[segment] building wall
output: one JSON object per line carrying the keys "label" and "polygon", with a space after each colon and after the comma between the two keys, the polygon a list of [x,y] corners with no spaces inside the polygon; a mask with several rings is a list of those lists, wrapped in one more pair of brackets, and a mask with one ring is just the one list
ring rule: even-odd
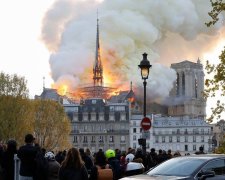
{"label": "building wall", "polygon": [[[188,116],[185,120],[183,117],[160,117],[154,116],[152,119],[152,126],[148,133],[146,140],[147,152],[152,148],[165,150],[171,149],[173,152],[178,151],[183,154],[190,153],[194,153],[199,150],[199,146],[203,146],[205,152],[212,152],[212,144],[211,142],[213,133],[212,130],[212,126],[208,124],[202,119],[190,119]],[[131,126],[130,131],[130,146],[134,148],[140,147],[138,144],[138,139],[143,138],[143,134],[140,125],[141,120],[143,116],[141,115],[132,115],[130,125]]]}
{"label": "building wall", "polygon": [[177,73],[177,79],[175,83],[174,81],[174,86],[170,93],[170,98],[171,103],[168,108],[168,115],[171,116],[189,116],[193,118],[194,117],[200,117],[204,118],[206,115],[205,109],[206,105],[206,103],[203,97],[204,85],[204,76],[203,67],[199,60],[198,61],[197,63],[196,63],[188,61],[184,61],[179,63],[173,64],[171,64],[171,68],[173,68]]}
{"label": "building wall", "polygon": [[129,121],[130,115],[129,111],[130,111],[129,103],[112,103],[106,102],[102,99],[96,99],[94,98],[92,99],[85,100],[85,103],[82,105],[70,105],[64,106],[66,111],[69,116],[71,120],[72,125],[71,140],[74,146],[80,148],[90,148],[92,152],[96,152],[100,149],[106,150],[110,148],[115,149],[117,148],[123,150],[127,150],[129,146]]}

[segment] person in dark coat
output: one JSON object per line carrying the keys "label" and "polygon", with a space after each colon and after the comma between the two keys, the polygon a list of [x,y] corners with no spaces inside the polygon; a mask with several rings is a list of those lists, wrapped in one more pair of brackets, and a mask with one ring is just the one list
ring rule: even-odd
{"label": "person in dark coat", "polygon": [[158,156],[156,152],[155,153],[155,148],[151,148],[150,153],[148,155],[148,167],[149,169],[156,166],[158,163]]}
{"label": "person in dark coat", "polygon": [[35,172],[33,178],[33,180],[47,180],[48,172],[48,161],[45,157],[45,153],[46,151],[45,149],[40,147],[39,144],[35,144],[36,150],[37,148],[37,153],[35,159]]}
{"label": "person in dark coat", "polygon": [[108,163],[112,169],[113,171],[113,180],[117,180],[121,178],[122,178],[122,174],[123,174],[121,166],[120,167],[120,162],[116,157],[115,151],[111,149],[108,149],[105,153],[105,155],[107,159]]}
{"label": "person in dark coat", "polygon": [[83,148],[80,148],[79,150],[81,157],[85,164],[86,170],[87,168],[88,173],[90,173],[93,166],[93,162],[89,156],[85,153]]}
{"label": "person in dark coat", "polygon": [[20,170],[19,175],[20,173],[20,180],[33,180],[33,177],[35,173],[35,167],[36,165],[35,160],[37,152],[37,148],[35,147],[34,146],[34,141],[35,139],[32,134],[27,134],[25,137],[25,142],[26,144],[20,147],[18,151],[18,157],[20,160],[21,161]]}
{"label": "person in dark coat", "polygon": [[77,148],[70,148],[66,156],[64,161],[63,161],[59,171],[59,180],[88,180],[88,173],[84,163]]}
{"label": "person in dark coat", "polygon": [[45,157],[48,161],[48,173],[47,180],[58,180],[58,173],[60,168],[60,164],[55,160],[55,155],[51,152],[47,152],[45,155]]}
{"label": "person in dark coat", "polygon": [[14,156],[17,152],[17,144],[15,140],[9,140],[7,143],[7,148],[5,152],[3,152],[2,157],[2,162],[3,176],[4,178],[2,179],[9,180],[14,180]]}

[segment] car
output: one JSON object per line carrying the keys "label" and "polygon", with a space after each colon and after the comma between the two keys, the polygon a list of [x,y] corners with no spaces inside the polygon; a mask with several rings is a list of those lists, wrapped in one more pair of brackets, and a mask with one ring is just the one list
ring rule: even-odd
{"label": "car", "polygon": [[143,174],[132,176],[122,178],[121,180],[156,180],[211,180],[225,180],[225,155],[215,154],[201,154],[203,155],[198,155],[182,156],[173,158],[166,161],[151,169]]}

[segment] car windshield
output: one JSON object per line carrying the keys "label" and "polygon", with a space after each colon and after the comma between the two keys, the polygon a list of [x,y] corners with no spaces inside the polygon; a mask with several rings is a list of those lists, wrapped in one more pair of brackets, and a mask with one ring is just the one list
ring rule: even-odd
{"label": "car windshield", "polygon": [[190,158],[174,158],[167,161],[159,165],[147,173],[149,175],[159,175],[176,176],[188,176],[192,174],[200,165],[206,161],[208,160],[204,159],[200,159],[194,158],[188,157]]}

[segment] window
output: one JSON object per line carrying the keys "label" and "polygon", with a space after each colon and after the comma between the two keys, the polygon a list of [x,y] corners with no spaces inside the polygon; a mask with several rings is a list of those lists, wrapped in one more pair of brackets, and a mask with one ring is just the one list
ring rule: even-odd
{"label": "window", "polygon": [[177,73],[176,86],[176,93],[177,97],[180,93],[179,94],[179,90],[180,86],[179,88],[180,81],[179,83],[180,79],[179,74]]}
{"label": "window", "polygon": [[79,142],[76,140],[78,139],[77,136],[74,136],[73,142],[75,143]]}
{"label": "window", "polygon": [[183,71],[182,76],[182,95],[185,95],[185,76]]}
{"label": "window", "polygon": [[87,143],[87,136],[84,136],[83,141],[83,143]]}
{"label": "window", "polygon": [[177,142],[180,142],[180,137],[177,137]]}
{"label": "window", "polygon": [[104,142],[103,137],[104,136],[99,136],[99,142]]}
{"label": "window", "polygon": [[133,140],[136,140],[136,135],[134,135],[133,138]]}
{"label": "window", "polygon": [[165,138],[166,137],[162,136],[162,142],[165,143]]}
{"label": "window", "polygon": [[169,136],[169,142],[172,142],[172,136]]}
{"label": "window", "polygon": [[121,121],[125,121],[126,119],[126,114],[125,113],[121,113],[120,115],[120,119]]}
{"label": "window", "polygon": [[224,159],[219,159],[221,160],[212,160],[205,165],[202,169],[204,171],[208,170],[210,171],[214,171],[216,175],[224,175],[225,173],[225,166]]}
{"label": "window", "polygon": [[196,142],[196,136],[193,136],[193,142]]}
{"label": "window", "polygon": [[114,106],[111,106],[109,107],[110,111],[114,111]]}
{"label": "window", "polygon": [[96,100],[93,99],[92,102],[92,104],[96,104]]}
{"label": "window", "polygon": [[92,136],[91,138],[91,142],[95,142],[95,136]]}
{"label": "window", "polygon": [[177,134],[180,134],[180,129],[177,129]]}
{"label": "window", "polygon": [[133,126],[136,126],[136,121],[133,121]]}
{"label": "window", "polygon": [[136,133],[136,128],[133,128],[133,133]]}
{"label": "window", "polygon": [[136,143],[133,143],[133,147],[135,150],[136,146]]}
{"label": "window", "polygon": [[109,115],[109,119],[110,121],[114,121],[115,119],[115,114],[114,113],[110,113]]}
{"label": "window", "polygon": [[196,151],[196,145],[193,145],[193,151]]}
{"label": "window", "polygon": [[99,121],[104,121],[104,114],[99,114]]}
{"label": "window", "polygon": [[188,142],[188,136],[185,136],[185,142]]}
{"label": "window", "polygon": [[83,119],[84,121],[88,121],[88,113],[83,113]]}
{"label": "window", "polygon": [[196,77],[195,79],[195,96],[197,99],[197,96],[198,84]]}
{"label": "window", "polygon": [[114,136],[110,136],[109,138],[109,142],[114,142]]}
{"label": "window", "polygon": [[201,129],[201,134],[204,134],[204,129]]}
{"label": "window", "polygon": [[159,139],[157,135],[155,138],[155,142],[158,143],[159,141]]}
{"label": "window", "polygon": [[93,112],[91,114],[91,121],[96,121],[96,114],[97,113]]}
{"label": "window", "polygon": [[121,136],[121,137],[120,141],[124,143],[125,141],[125,136]]}
{"label": "window", "polygon": [[184,149],[186,150],[184,151],[188,151],[188,145],[185,145]]}
{"label": "window", "polygon": [[115,106],[115,111],[125,111],[125,106]]}
{"label": "window", "polygon": [[201,142],[204,142],[204,136],[201,136]]}

